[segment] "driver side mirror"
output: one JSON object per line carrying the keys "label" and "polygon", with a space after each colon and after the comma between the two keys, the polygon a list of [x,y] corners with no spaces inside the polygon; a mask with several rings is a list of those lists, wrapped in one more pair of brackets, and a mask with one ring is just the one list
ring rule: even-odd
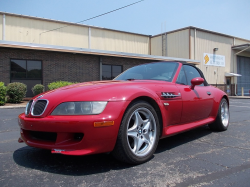
{"label": "driver side mirror", "polygon": [[196,85],[202,85],[200,84],[204,83],[204,79],[200,77],[195,77],[197,78],[193,78],[191,81],[191,84],[190,89],[192,89],[193,90]]}

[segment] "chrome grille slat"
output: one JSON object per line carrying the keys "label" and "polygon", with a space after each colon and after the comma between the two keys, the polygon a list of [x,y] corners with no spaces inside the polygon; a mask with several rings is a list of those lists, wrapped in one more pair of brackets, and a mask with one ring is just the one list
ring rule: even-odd
{"label": "chrome grille slat", "polygon": [[25,115],[28,115],[30,112],[32,106],[33,100],[30,100],[26,106],[25,113]]}

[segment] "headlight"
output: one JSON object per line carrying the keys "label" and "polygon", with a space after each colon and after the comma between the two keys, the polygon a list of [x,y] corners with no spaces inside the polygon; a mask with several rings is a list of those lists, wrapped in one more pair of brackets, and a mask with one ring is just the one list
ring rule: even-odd
{"label": "headlight", "polygon": [[55,108],[51,115],[84,115],[99,114],[105,109],[107,102],[64,102],[66,103],[62,103]]}

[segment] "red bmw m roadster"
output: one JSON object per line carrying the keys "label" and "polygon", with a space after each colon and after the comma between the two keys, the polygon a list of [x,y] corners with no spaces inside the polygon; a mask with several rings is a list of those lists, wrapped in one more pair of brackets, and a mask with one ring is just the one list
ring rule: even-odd
{"label": "red bmw m roadster", "polygon": [[136,66],[129,69],[124,72],[111,81],[105,81],[85,82],[64,87],[43,93],[35,97],[27,104],[25,113],[20,114],[18,122],[20,127],[21,136],[18,142],[24,142],[29,146],[51,150],[52,153],[58,153],[68,155],[84,155],[111,152],[114,157],[121,161],[133,164],[139,164],[148,161],[152,156],[156,150],[159,139],[163,138],[204,125],[208,125],[212,130],[221,131],[227,130],[229,123],[229,101],[226,93],[208,84],[205,79],[202,72],[196,67],[187,63],[175,62],[157,62]]}

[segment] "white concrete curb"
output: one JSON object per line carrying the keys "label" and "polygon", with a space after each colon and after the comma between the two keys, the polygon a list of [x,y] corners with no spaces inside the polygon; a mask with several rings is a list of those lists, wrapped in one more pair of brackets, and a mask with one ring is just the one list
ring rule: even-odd
{"label": "white concrete curb", "polygon": [[248,96],[227,96],[231,99],[250,99],[250,97]]}
{"label": "white concrete curb", "polygon": [[5,109],[5,108],[9,109],[20,108],[24,108],[27,106],[25,105],[17,105],[13,106],[0,106],[0,109]]}

